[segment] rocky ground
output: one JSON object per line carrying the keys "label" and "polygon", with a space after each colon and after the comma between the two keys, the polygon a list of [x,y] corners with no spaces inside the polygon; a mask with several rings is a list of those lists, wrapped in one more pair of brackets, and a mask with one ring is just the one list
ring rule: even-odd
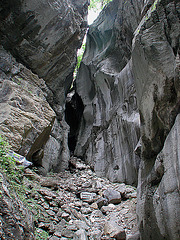
{"label": "rocky ground", "polygon": [[93,239],[97,240],[104,239],[135,239],[133,235],[137,233],[136,210],[136,189],[133,187],[125,184],[113,183],[106,179],[97,177],[95,173],[86,165],[75,158],[71,158],[71,170],[61,173],[50,173],[45,177],[40,176],[30,169],[26,169],[24,173],[25,197],[24,201],[26,201],[33,213],[35,219],[36,233],[36,239],[47,239],[52,240],[65,239],[81,239],[79,240]]}

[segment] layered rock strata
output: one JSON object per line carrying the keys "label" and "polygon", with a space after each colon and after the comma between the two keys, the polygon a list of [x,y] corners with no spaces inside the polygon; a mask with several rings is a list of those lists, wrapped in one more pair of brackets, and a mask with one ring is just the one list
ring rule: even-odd
{"label": "layered rock strata", "polygon": [[[8,141],[12,144],[13,149],[41,166],[44,173],[53,168],[57,170],[62,170],[68,167],[69,152],[67,144],[68,130],[68,126],[64,120],[64,115],[65,95],[71,84],[73,71],[76,61],[76,51],[81,45],[86,29],[86,20],[88,1],[84,0],[78,1],[56,1],[52,0],[48,1],[42,1],[17,0],[13,1],[1,1],[0,6],[0,43],[4,48],[1,52],[1,102],[1,126],[2,134],[6,136]],[[4,54],[4,49],[9,52]],[[11,62],[12,56],[15,58]],[[18,64],[19,61],[23,66]],[[37,77],[33,73],[38,75]]]}

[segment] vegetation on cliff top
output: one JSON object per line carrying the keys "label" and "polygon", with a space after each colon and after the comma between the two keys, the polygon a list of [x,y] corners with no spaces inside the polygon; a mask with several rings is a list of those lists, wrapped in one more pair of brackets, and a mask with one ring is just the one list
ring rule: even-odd
{"label": "vegetation on cliff top", "polygon": [[101,9],[108,3],[113,0],[91,0],[90,2],[89,9],[93,9],[94,11],[98,10],[99,4],[101,8]]}

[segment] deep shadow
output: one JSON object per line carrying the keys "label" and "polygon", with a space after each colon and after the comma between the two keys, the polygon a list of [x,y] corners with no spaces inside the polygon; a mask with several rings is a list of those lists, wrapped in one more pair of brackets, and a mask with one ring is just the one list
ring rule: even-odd
{"label": "deep shadow", "polygon": [[71,91],[67,96],[66,100],[65,111],[65,119],[68,124],[70,127],[70,131],[68,137],[68,144],[71,154],[73,154],[76,146],[77,138],[80,124],[83,111],[84,110],[84,106],[81,98],[75,91]]}

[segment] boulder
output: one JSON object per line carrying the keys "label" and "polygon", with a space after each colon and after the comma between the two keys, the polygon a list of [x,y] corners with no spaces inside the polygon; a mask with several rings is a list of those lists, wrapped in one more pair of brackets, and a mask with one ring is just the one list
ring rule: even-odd
{"label": "boulder", "polygon": [[80,195],[80,199],[81,199],[86,202],[90,202],[88,203],[93,202],[94,198],[95,200],[96,194],[97,193],[85,192],[81,192]]}
{"label": "boulder", "polygon": [[81,230],[76,231],[74,234],[73,240],[87,240],[88,239],[86,233],[87,232],[83,229],[79,229]]}
{"label": "boulder", "polygon": [[103,206],[108,204],[108,199],[103,197],[100,197],[96,202],[99,209]]}
{"label": "boulder", "polygon": [[104,234],[110,236],[112,238],[114,238],[118,240],[126,240],[126,235],[125,230],[121,227],[114,221],[110,220],[111,221],[106,222],[104,228]]}
{"label": "boulder", "polygon": [[93,224],[98,218],[98,220],[104,217],[103,216],[103,215],[101,211],[99,210],[95,210],[91,213],[90,218],[90,220]]}
{"label": "boulder", "polygon": [[109,203],[118,204],[121,202],[121,196],[120,192],[117,191],[110,188],[109,188],[103,192],[104,196],[108,201]]}
{"label": "boulder", "polygon": [[11,150],[10,149],[7,153],[7,156],[12,157],[15,161],[17,165],[20,165],[24,167],[25,168],[32,166],[32,162],[26,160],[26,158],[18,154]]}

